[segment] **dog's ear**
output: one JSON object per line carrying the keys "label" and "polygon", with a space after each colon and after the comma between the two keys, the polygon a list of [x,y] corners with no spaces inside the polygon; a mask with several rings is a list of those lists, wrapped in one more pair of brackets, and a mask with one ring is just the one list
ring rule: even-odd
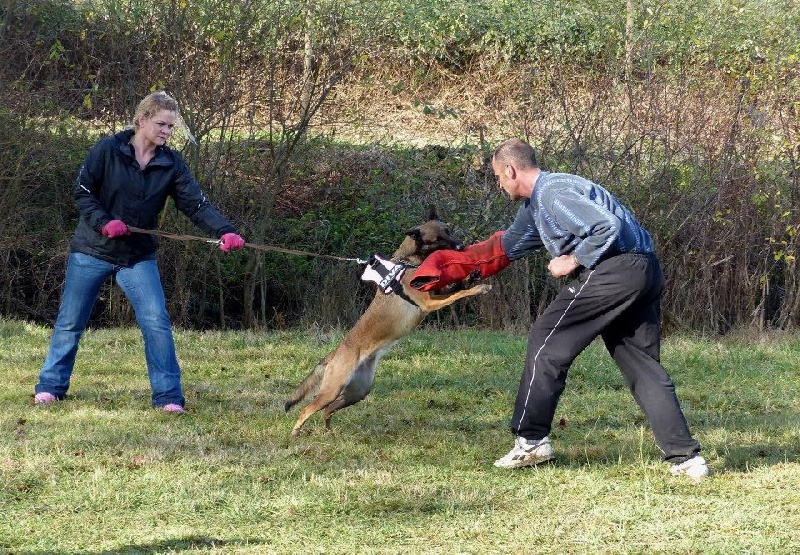
{"label": "dog's ear", "polygon": [[433,220],[439,220],[439,218],[436,211],[436,207],[434,205],[430,205],[429,208],[428,217],[428,221]]}
{"label": "dog's ear", "polygon": [[422,235],[421,231],[419,227],[415,227],[406,231],[406,235],[415,239],[419,245],[422,241]]}

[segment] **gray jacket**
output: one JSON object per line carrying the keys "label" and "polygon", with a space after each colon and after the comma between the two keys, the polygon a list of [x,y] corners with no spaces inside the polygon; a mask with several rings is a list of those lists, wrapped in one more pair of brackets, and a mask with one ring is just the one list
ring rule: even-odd
{"label": "gray jacket", "polygon": [[534,187],[532,197],[526,200],[502,239],[502,244],[508,258],[513,261],[543,247],[554,257],[572,253],[583,267],[592,268],[603,258],[620,253],[652,253],[654,249],[651,236],[639,223],[626,207],[604,188],[582,177],[564,173],[553,173],[542,171]]}

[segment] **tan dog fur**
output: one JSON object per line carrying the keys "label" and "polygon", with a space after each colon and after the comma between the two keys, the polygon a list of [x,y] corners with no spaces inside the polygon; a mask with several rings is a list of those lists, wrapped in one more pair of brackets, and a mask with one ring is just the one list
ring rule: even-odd
{"label": "tan dog fur", "polygon": [[393,262],[403,261],[410,265],[402,279],[405,294],[415,302],[417,307],[396,294],[386,294],[378,290],[371,304],[338,346],[317,364],[284,404],[286,412],[318,387],[318,392],[312,401],[302,409],[292,432],[293,437],[298,435],[305,421],[318,411],[324,410],[325,427],[329,429],[332,415],[337,411],[364,399],[371,389],[377,364],[385,353],[399,340],[410,334],[429,313],[447,306],[460,299],[484,293],[492,289],[490,284],[481,284],[466,288],[466,283],[459,288],[436,292],[420,292],[409,285],[414,273],[412,266],[418,266],[430,253],[440,249],[454,249],[460,246],[444,224],[436,216],[435,210],[431,209],[428,221],[408,231],[406,237],[392,257]]}

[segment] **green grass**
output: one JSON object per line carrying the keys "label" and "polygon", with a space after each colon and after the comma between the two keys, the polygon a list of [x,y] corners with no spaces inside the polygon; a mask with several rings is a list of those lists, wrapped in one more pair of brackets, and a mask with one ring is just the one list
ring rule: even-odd
{"label": "green grass", "polygon": [[33,407],[32,390],[50,338],[48,328],[0,319],[0,521],[0,553],[680,553],[796,553],[800,547],[800,338],[793,336],[712,341],[678,337],[665,340],[662,359],[674,378],[689,420],[715,473],[701,484],[670,476],[653,442],[651,432],[602,346],[594,343],[574,364],[552,436],[558,456],[555,464],[514,471],[495,469],[491,463],[512,446],[507,424],[525,351],[525,337],[486,332],[418,332],[397,345],[381,363],[373,393],[364,401],[333,416],[333,431],[325,433],[319,415],[311,419],[299,439],[288,436],[298,412],[283,413],[282,400],[342,335],[335,333],[176,332],[189,413],[178,417],[149,409],[149,391],[138,329],[90,330],[84,337],[68,400],[49,408]]}

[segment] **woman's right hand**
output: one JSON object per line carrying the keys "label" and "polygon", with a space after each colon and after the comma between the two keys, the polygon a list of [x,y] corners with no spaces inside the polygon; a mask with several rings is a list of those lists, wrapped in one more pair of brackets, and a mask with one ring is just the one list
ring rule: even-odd
{"label": "woman's right hand", "polygon": [[102,234],[109,238],[113,238],[130,235],[130,232],[126,224],[121,220],[112,220],[106,224],[102,228]]}

